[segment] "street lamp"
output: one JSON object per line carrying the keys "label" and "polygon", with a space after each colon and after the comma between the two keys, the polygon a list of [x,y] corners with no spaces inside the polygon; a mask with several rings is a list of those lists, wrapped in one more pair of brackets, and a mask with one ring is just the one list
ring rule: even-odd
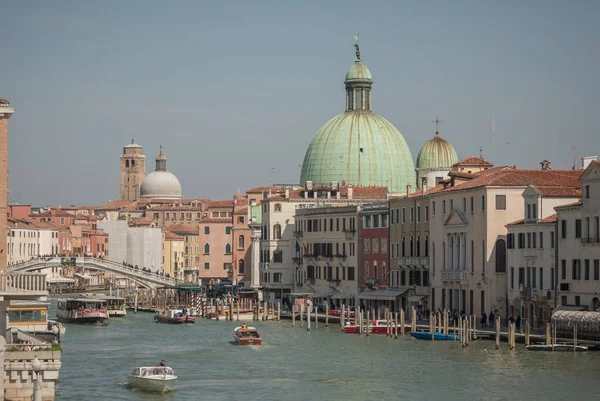
{"label": "street lamp", "polygon": [[32,363],[32,368],[36,375],[36,378],[33,391],[32,397],[32,401],[42,401],[42,388],[40,372],[42,369],[42,365],[36,356]]}

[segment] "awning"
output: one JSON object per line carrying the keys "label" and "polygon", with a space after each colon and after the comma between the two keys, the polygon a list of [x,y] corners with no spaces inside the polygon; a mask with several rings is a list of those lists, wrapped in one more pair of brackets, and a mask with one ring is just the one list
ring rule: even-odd
{"label": "awning", "polygon": [[75,281],[74,279],[61,277],[53,277],[55,278],[51,278],[47,279],[47,283],[51,284],[64,283],[74,283]]}
{"label": "awning", "polygon": [[75,273],[75,275],[86,280],[88,280],[92,279],[92,276],[79,274],[80,273]]}
{"label": "awning", "polygon": [[427,296],[425,295],[413,295],[407,298],[408,302],[418,302]]}
{"label": "awning", "polygon": [[397,289],[391,290],[382,290],[368,291],[360,293],[359,296],[360,299],[377,300],[395,300],[407,291],[407,289]]}

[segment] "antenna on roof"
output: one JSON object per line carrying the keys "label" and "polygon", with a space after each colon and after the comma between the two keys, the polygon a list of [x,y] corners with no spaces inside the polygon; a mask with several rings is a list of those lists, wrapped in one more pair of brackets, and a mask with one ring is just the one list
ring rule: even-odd
{"label": "antenna on roof", "polygon": [[480,158],[483,159],[483,149],[481,146],[479,150],[480,154]]}
{"label": "antenna on roof", "polygon": [[572,170],[576,170],[576,147],[572,145],[571,146],[571,150],[573,154],[573,163]]}

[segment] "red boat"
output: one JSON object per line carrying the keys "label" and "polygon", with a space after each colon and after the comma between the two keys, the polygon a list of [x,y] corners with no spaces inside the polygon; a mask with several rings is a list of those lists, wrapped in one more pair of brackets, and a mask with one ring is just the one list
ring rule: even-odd
{"label": "red boat", "polygon": [[166,310],[157,313],[154,317],[154,319],[157,323],[178,324],[195,324],[195,318],[184,313],[180,310]]}
{"label": "red boat", "polygon": [[255,327],[249,327],[245,326],[240,327],[236,327],[233,332],[234,340],[236,344],[241,345],[261,345],[262,340]]}
{"label": "red boat", "polygon": [[[374,320],[369,326],[369,332],[372,334],[387,334],[388,324],[387,320]],[[359,327],[354,323],[347,322],[343,329],[347,333],[359,333]],[[410,325],[404,324],[404,335],[411,331]],[[392,334],[395,334],[395,329],[393,321],[391,325]],[[398,324],[398,333],[401,334],[401,326],[402,325]]]}

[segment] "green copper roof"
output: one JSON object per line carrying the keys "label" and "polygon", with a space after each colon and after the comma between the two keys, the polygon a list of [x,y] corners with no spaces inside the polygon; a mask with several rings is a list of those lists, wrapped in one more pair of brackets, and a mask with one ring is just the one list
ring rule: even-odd
{"label": "green copper roof", "polygon": [[437,132],[436,133],[435,137],[424,144],[417,157],[417,163],[416,165],[418,169],[437,168],[451,168],[454,164],[458,162],[458,156],[453,146],[447,141],[441,138]]}
{"label": "green copper roof", "polygon": [[415,187],[416,177],[413,159],[405,139],[389,121],[369,111],[355,110],[346,112],[331,119],[316,133],[306,152],[301,173],[300,184],[304,185],[308,180],[317,183],[328,183],[335,181],[364,186],[374,185],[379,186],[387,186],[391,192],[405,192],[407,183]]}
{"label": "green copper roof", "polygon": [[360,61],[356,61],[354,65],[350,67],[346,75],[345,82],[360,81],[372,81],[372,76],[370,70]]}

